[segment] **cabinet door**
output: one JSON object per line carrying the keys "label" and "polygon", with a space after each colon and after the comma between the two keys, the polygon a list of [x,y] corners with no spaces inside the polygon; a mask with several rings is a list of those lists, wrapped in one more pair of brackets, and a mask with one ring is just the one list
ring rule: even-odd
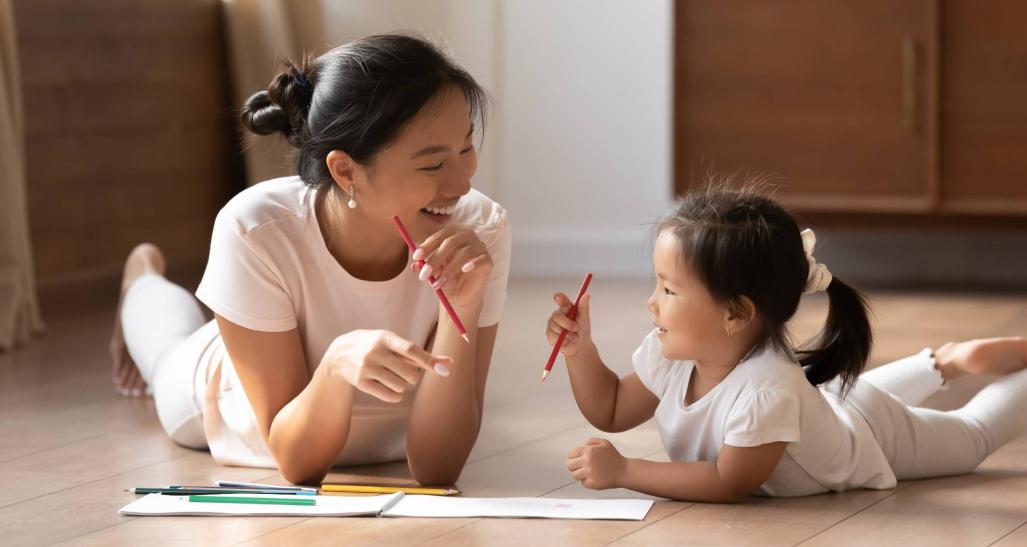
{"label": "cabinet door", "polygon": [[681,0],[676,3],[675,86],[675,168],[677,191],[700,181],[703,172],[768,174],[777,178],[779,200],[794,208],[813,211],[926,211],[932,207],[933,147],[936,130],[932,63],[937,50],[932,0],[783,0]]}
{"label": "cabinet door", "polygon": [[941,122],[942,210],[964,213],[1027,213],[1027,3],[1011,0],[977,0],[972,2],[943,2],[941,19],[942,37],[941,67],[942,99]]}

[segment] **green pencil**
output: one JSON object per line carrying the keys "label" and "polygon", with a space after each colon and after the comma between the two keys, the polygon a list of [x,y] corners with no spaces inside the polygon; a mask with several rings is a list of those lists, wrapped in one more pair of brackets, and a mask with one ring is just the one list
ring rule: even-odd
{"label": "green pencil", "polygon": [[263,497],[239,497],[220,495],[189,495],[189,502],[221,503],[262,504],[312,506],[316,505],[316,500],[308,497],[275,498]]}

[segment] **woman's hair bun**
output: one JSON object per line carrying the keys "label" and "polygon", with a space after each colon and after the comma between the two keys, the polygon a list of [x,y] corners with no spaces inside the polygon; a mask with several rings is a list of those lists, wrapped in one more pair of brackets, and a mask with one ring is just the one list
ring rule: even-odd
{"label": "woman's hair bun", "polygon": [[247,99],[242,109],[240,117],[242,125],[251,132],[261,135],[266,135],[279,132],[294,146],[299,147],[302,143],[307,114],[309,110],[313,91],[313,82],[310,76],[309,57],[305,57],[301,66],[284,60],[282,68],[271,82],[266,90],[257,92]]}

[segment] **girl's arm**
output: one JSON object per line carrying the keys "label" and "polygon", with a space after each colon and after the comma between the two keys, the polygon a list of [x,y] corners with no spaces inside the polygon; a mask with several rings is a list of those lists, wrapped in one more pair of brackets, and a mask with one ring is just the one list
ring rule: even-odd
{"label": "girl's arm", "polygon": [[657,462],[641,459],[625,459],[607,440],[591,439],[584,445],[571,452],[568,465],[573,477],[588,488],[599,489],[621,487],[656,496],[685,501],[728,503],[740,501],[758,489],[770,476],[782,457],[788,443],[776,442],[754,447],[736,447],[724,444],[716,462]]}
{"label": "girl's arm", "polygon": [[256,416],[256,420],[283,477],[296,484],[318,484],[342,450],[348,437],[354,389],[359,389],[386,402],[400,402],[405,386],[418,382],[418,368],[430,370],[439,359],[414,344],[386,331],[354,331],[343,335],[332,342],[312,376],[308,371],[299,334],[296,329],[284,332],[263,332],[245,328],[219,316],[215,316],[226,348]]}
{"label": "girl's arm", "polygon": [[645,422],[653,416],[660,400],[647,389],[634,371],[621,379],[603,363],[594,344],[590,344],[589,348],[566,358],[572,389],[577,405],[589,423],[601,431],[610,432],[619,432],[629,430]]}
{"label": "girl's arm", "polygon": [[551,345],[555,343],[562,329],[569,329],[561,349],[565,358],[575,400],[583,415],[594,427],[607,432],[618,432],[632,429],[652,417],[659,403],[659,399],[647,389],[634,371],[621,379],[603,363],[591,338],[590,317],[590,294],[585,294],[580,301],[576,319],[572,321],[567,315],[573,303],[566,295],[559,293],[553,297],[559,307],[551,316],[547,329],[547,336]]}

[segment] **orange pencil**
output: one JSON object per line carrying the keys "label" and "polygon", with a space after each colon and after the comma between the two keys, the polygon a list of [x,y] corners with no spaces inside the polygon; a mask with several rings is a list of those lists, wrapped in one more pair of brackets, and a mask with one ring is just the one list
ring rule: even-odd
{"label": "orange pencil", "polygon": [[[470,343],[466,330],[441,288],[434,290],[438,298],[462,337],[466,342]],[[411,252],[415,251],[416,246],[400,219],[398,215],[393,215],[391,218],[395,226]],[[429,275],[428,280],[433,286],[436,281],[435,277]],[[423,267],[424,261],[418,259],[418,265]]]}
{"label": "orange pencil", "polygon": [[[555,344],[543,371],[541,381],[544,382],[550,372],[564,340],[568,332],[567,329],[562,329]],[[580,300],[587,290],[593,275],[592,273],[588,273],[585,277],[573,305],[566,315],[572,320],[575,320]]]}

